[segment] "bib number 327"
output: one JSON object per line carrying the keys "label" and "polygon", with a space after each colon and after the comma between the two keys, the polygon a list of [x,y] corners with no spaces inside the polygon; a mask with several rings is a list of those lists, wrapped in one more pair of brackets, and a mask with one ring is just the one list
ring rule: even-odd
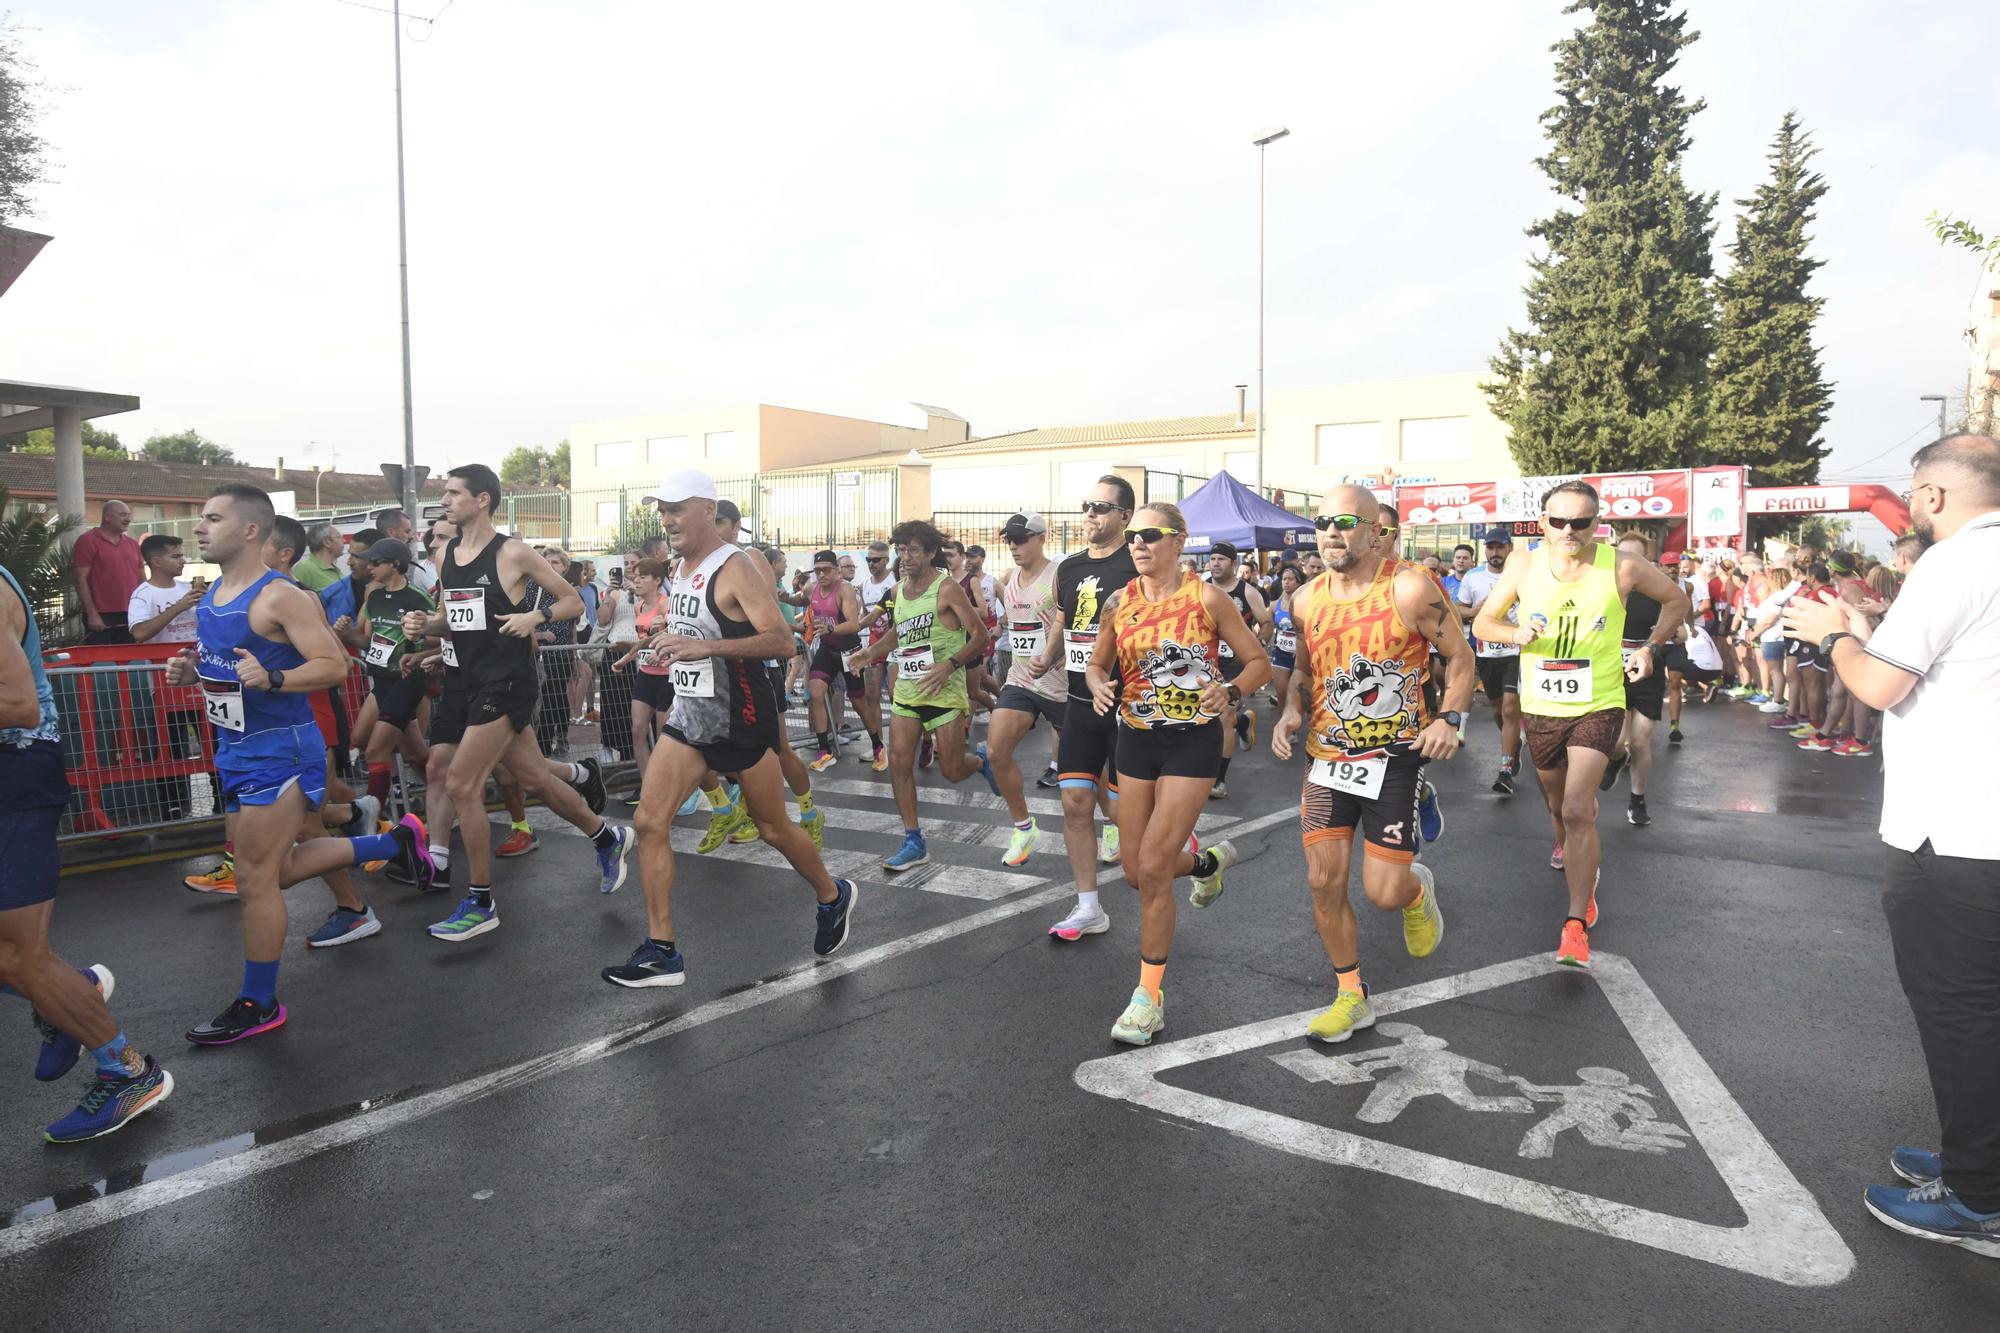
{"label": "bib number 327", "polygon": [[1313,784],[1366,799],[1379,798],[1386,773],[1387,759],[1381,756],[1363,759],[1318,759],[1313,761],[1308,777]]}
{"label": "bib number 327", "polygon": [[1536,698],[1553,703],[1590,703],[1593,698],[1593,668],[1589,659],[1542,659],[1535,664],[1531,678],[1531,687]]}

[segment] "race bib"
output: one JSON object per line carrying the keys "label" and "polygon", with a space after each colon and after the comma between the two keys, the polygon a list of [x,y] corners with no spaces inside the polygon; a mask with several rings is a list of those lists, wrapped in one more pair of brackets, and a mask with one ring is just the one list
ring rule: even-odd
{"label": "race bib", "polygon": [[936,663],[931,645],[927,644],[896,649],[897,677],[899,681],[914,683],[927,674]]}
{"label": "race bib", "polygon": [[442,641],[442,659],[446,666],[455,670],[459,668],[459,663],[454,644],[451,639],[447,638]]}
{"label": "race bib", "polygon": [[1593,669],[1589,659],[1541,659],[1535,663],[1531,678],[1531,688],[1535,698],[1558,703],[1590,703],[1593,698]]}
{"label": "race bib", "polygon": [[397,641],[380,634],[373,634],[364,654],[364,660],[370,667],[385,668],[389,666],[398,646]]}
{"label": "race bib", "polygon": [[1007,638],[1007,650],[1016,657],[1030,657],[1040,654],[1043,646],[1043,630],[1040,624],[1018,624],[1010,623]]}
{"label": "race bib", "polygon": [[1217,646],[1217,654],[1218,658],[1228,658],[1233,659],[1235,655],[1232,648],[1226,640],[1218,639]]}
{"label": "race bib", "polygon": [[709,699],[715,696],[714,661],[711,657],[690,661],[677,661],[672,664],[671,674],[674,691],[677,697]]}
{"label": "race bib", "polygon": [[1293,629],[1280,630],[1274,637],[1273,646],[1276,651],[1287,654],[1294,654],[1296,650],[1296,633]]}
{"label": "race bib", "polygon": [[483,588],[460,588],[446,590],[447,625],[453,631],[485,631],[488,627]]}
{"label": "race bib", "polygon": [[1093,654],[1097,633],[1095,629],[1088,631],[1070,631],[1066,633],[1065,640],[1067,671],[1080,674],[1086,670]]}
{"label": "race bib", "polygon": [[205,715],[208,721],[218,728],[240,733],[246,729],[243,688],[240,682],[219,682],[203,680],[202,684]]}
{"label": "race bib", "polygon": [[1383,756],[1361,759],[1315,759],[1308,772],[1308,780],[1315,785],[1370,800],[1379,797],[1386,773],[1387,758]]}
{"label": "race bib", "polygon": [[840,658],[843,673],[850,675],[859,675],[860,668],[855,664],[855,658],[860,650],[858,649],[853,651],[841,653]]}
{"label": "race bib", "polygon": [[635,655],[635,664],[642,669],[654,668],[657,664],[657,651],[651,648],[639,648]]}

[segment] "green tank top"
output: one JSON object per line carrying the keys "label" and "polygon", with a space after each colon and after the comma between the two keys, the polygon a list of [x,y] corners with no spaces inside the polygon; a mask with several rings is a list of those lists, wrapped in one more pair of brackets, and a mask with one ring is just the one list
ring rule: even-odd
{"label": "green tank top", "polygon": [[1546,545],[1533,549],[1519,595],[1519,623],[1537,629],[1539,637],[1521,651],[1521,711],[1548,717],[1577,717],[1604,710],[1625,708],[1625,681],[1621,649],[1625,613],[1616,582],[1617,548],[1600,541],[1595,548],[1592,564],[1578,581],[1566,584],[1553,577]]}
{"label": "green tank top", "polygon": [[945,628],[938,620],[938,597],[945,578],[940,573],[921,595],[910,592],[907,584],[899,584],[895,593],[894,610],[897,644],[889,663],[895,672],[894,699],[897,704],[962,709],[969,707],[963,667],[955,669],[940,689],[930,694],[919,693],[916,682],[934,663],[957,657],[968,638],[962,629]]}

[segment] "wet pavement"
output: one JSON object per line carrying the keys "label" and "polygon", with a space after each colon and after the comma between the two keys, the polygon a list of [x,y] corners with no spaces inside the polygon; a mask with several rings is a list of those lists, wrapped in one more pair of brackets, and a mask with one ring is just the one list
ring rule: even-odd
{"label": "wet pavement", "polygon": [[34,1132],[75,1095],[28,1079],[34,1042],[21,1008],[0,1048],[0,1215],[0,1328],[77,1329],[117,1299],[154,1328],[540,1328],[570,1321],[704,1327],[1411,1327],[1475,1319],[1490,1327],[1981,1327],[2000,1306],[2000,1264],[1888,1232],[1859,1203],[1897,1142],[1932,1143],[1935,1117],[1878,908],[1880,760],[1800,753],[1742,704],[1689,707],[1684,746],[1658,745],[1648,829],[1625,823],[1623,789],[1606,799],[1600,966],[1588,976],[1548,967],[1564,906],[1539,797],[1490,793],[1495,733],[1476,724],[1459,760],[1432,768],[1447,807],[1445,838],[1428,850],[1448,928],[1437,955],[1409,959],[1396,920],[1362,905],[1362,960],[1382,1021],[1339,1048],[1307,1046],[1303,1019],[1330,999],[1331,974],[1310,923],[1294,809],[1301,768],[1260,753],[1234,765],[1203,836],[1231,836],[1248,856],[1209,910],[1184,907],[1165,987],[1169,1029],[1146,1051],[1107,1040],[1136,976],[1136,905],[1120,881],[1104,886],[1112,931],[1063,946],[1044,933],[1071,900],[1055,817],[1028,866],[1000,867],[1005,820],[979,785],[922,784],[936,873],[895,883],[877,866],[897,827],[886,784],[850,761],[821,781],[830,858],[863,880],[852,940],[830,963],[813,963],[811,895],[758,848],[684,860],[675,916],[690,978],[679,990],[615,991],[596,976],[636,945],[644,924],[638,885],[600,896],[587,842],[558,830],[499,874],[500,931],[455,947],[422,933],[451,903],[372,879],[383,934],[331,951],[302,946],[330,904],[320,885],[298,886],[280,988],[291,1022],[241,1047],[192,1051],[177,1035],[232,999],[241,964],[235,903],[184,892],[176,862],[66,879],[54,923],[64,956],[117,970],[116,1009],[135,1043],[162,1055],[178,1081],[169,1103],[110,1139],[58,1150]]}

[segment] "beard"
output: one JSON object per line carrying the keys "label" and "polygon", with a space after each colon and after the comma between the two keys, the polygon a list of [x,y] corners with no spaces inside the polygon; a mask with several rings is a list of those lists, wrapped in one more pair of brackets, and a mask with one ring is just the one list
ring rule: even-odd
{"label": "beard", "polygon": [[1913,531],[1927,551],[1938,540],[1932,515],[1920,512],[1912,515],[1911,521]]}
{"label": "beard", "polygon": [[1350,547],[1341,550],[1331,557],[1323,556],[1328,569],[1338,572],[1345,573],[1355,568],[1364,555]]}

